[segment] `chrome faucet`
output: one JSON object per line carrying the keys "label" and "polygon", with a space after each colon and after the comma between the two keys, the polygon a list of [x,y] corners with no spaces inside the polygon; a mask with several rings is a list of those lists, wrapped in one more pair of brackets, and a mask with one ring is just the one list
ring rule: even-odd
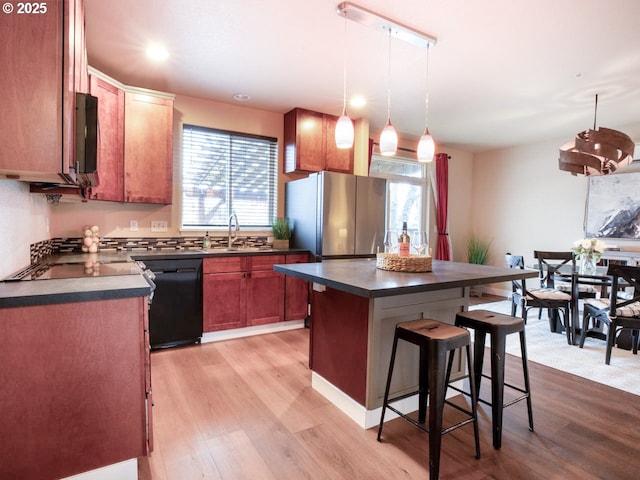
{"label": "chrome faucet", "polygon": [[[232,247],[233,243],[233,241],[237,236],[237,232],[241,231],[240,230],[240,229],[237,216],[235,212],[234,211],[229,218],[228,233],[228,248]],[[235,217],[235,228],[232,235],[232,222]]]}

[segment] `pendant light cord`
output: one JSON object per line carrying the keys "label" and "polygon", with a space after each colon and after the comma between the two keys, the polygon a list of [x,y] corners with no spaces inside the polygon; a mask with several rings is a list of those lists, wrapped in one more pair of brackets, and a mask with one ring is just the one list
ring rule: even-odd
{"label": "pendant light cord", "polygon": [[595,97],[594,117],[594,125],[593,130],[596,130],[597,109],[598,99],[598,94],[596,94]]}
{"label": "pendant light cord", "polygon": [[346,114],[346,106],[347,92],[346,94],[347,86],[347,13],[345,9],[344,14],[344,43],[345,41],[344,49],[344,53],[343,76],[343,110],[342,115],[345,116]]}
{"label": "pendant light cord", "polygon": [[389,26],[388,31],[388,118],[387,123],[390,124],[390,117],[391,95],[391,29]]}
{"label": "pendant light cord", "polygon": [[429,57],[430,43],[427,43],[426,64],[425,87],[425,132],[429,131],[428,130],[428,118],[429,96],[429,90],[428,86],[429,74]]}

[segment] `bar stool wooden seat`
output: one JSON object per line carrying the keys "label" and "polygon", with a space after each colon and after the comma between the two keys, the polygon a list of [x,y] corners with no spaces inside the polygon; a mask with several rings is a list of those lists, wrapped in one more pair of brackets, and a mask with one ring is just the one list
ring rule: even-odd
{"label": "bar stool wooden seat", "polygon": [[[497,449],[501,449],[503,409],[526,398],[528,412],[529,430],[534,431],[527,356],[526,351],[525,323],[522,318],[485,310],[459,312],[456,316],[455,325],[471,329],[475,331],[474,346],[474,376],[477,401],[491,406],[492,414],[493,446]],[[519,332],[524,383],[524,389],[504,382],[506,335]],[[482,374],[486,334],[491,336],[490,340],[491,364],[491,376]],[[479,395],[482,376],[491,379],[491,402],[480,399]],[[505,386],[522,393],[522,395],[504,404],[504,390]]]}
{"label": "bar stool wooden seat", "polygon": [[[380,441],[386,409],[391,410],[411,423],[429,434],[429,467],[430,479],[434,480],[438,478],[442,435],[469,423],[473,423],[475,440],[476,458],[480,459],[480,449],[477,419],[474,377],[470,373],[469,378],[471,386],[471,412],[446,400],[446,395],[453,356],[457,348],[466,347],[468,372],[471,372],[470,333],[465,329],[429,319],[423,319],[400,323],[396,326],[377,439]],[[394,366],[398,340],[403,340],[418,346],[420,350],[418,390],[390,399],[389,393]],[[418,421],[389,404],[396,401],[418,394]],[[465,419],[443,430],[443,412],[445,403],[468,415]],[[428,426],[424,425],[427,407],[427,400],[429,400],[429,417]],[[446,362],[448,353],[450,361]]]}

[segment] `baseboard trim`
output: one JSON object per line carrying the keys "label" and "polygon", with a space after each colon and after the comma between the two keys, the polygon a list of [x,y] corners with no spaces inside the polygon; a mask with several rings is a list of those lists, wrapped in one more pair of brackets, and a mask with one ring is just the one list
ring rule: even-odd
{"label": "baseboard trim", "polygon": [[302,328],[305,328],[304,320],[295,320],[291,321],[287,321],[270,324],[246,327],[235,329],[224,330],[213,332],[208,332],[204,333],[201,339],[201,343],[207,343],[251,336],[269,333],[273,333]]}

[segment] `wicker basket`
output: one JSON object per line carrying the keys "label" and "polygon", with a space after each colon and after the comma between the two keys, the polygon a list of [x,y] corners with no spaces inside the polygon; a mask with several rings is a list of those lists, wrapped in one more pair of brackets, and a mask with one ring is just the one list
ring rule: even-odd
{"label": "wicker basket", "polygon": [[376,267],[383,270],[403,272],[427,272],[432,271],[432,257],[427,255],[411,255],[408,257],[402,257],[397,254],[389,253],[377,253]]}

